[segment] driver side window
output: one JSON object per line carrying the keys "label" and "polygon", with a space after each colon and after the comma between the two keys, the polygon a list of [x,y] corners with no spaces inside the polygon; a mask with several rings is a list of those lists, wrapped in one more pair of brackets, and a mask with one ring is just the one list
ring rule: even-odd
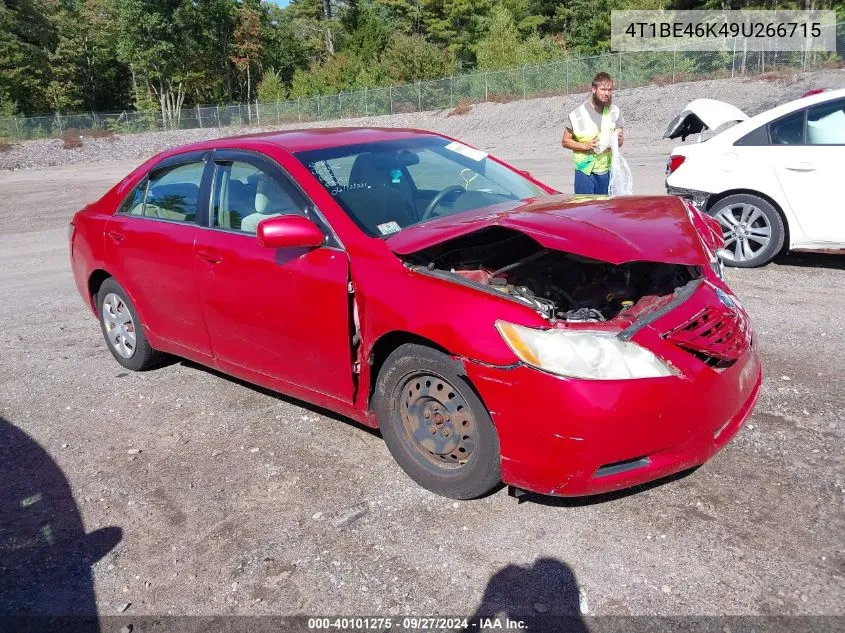
{"label": "driver side window", "polygon": [[291,185],[280,176],[246,161],[217,161],[215,170],[213,202],[211,217],[212,227],[256,235],[258,225],[262,220],[280,215],[304,213],[304,204]]}

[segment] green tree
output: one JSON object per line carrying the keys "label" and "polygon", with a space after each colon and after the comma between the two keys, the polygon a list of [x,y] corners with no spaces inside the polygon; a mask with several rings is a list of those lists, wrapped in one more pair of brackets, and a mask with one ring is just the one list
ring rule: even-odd
{"label": "green tree", "polygon": [[17,0],[13,2],[0,2],[0,101],[15,102],[21,111],[31,113],[50,109],[45,88],[50,79],[49,54],[57,46],[58,36],[47,16],[47,8],[41,0]]}
{"label": "green tree", "polygon": [[365,3],[354,2],[350,4],[350,9],[345,16],[344,25],[349,34],[344,41],[344,48],[366,62],[376,60],[389,43],[391,31],[389,27],[389,18],[385,10],[376,3],[369,2]]}
{"label": "green tree", "polygon": [[511,68],[516,66],[542,64],[554,58],[562,57],[564,52],[557,41],[551,38],[541,38],[535,31],[522,41],[519,36],[519,30],[511,13],[504,4],[496,4],[491,11],[487,33],[474,47],[478,63],[478,68],[482,70],[495,70]]}
{"label": "green tree", "polygon": [[270,103],[286,99],[286,88],[279,74],[271,68],[264,72],[256,90],[258,101],[264,103]]}
{"label": "green tree", "polygon": [[261,64],[263,68],[273,69],[283,83],[289,86],[297,69],[307,68],[309,61],[308,52],[303,42],[295,36],[292,21],[284,11],[274,5],[269,7],[262,22],[262,43]]}
{"label": "green tree", "polygon": [[51,77],[46,89],[52,111],[76,109],[80,108],[89,111],[124,109],[130,105],[129,74],[125,65],[116,61],[115,33],[116,23],[112,0],[81,0],[74,3],[61,4],[50,19],[58,35],[58,42],[54,50],[49,53]]}
{"label": "green tree", "polygon": [[244,96],[247,101],[252,101],[252,72],[260,70],[261,56],[263,47],[262,38],[260,0],[243,0],[237,12],[237,21],[234,32],[232,46],[233,53],[231,59],[239,71],[246,75],[246,88]]}
{"label": "green tree", "polygon": [[424,22],[428,36],[433,42],[446,47],[460,62],[461,67],[474,64],[473,46],[481,37],[484,31],[484,24],[492,4],[486,0],[422,0]]}
{"label": "green tree", "polygon": [[118,58],[129,66],[133,76],[134,100],[138,109],[145,109],[152,100],[158,104],[163,121],[169,126],[178,124],[181,110],[189,84],[195,78],[196,58],[199,53],[197,43],[194,38],[195,10],[190,0],[120,0],[118,12]]}
{"label": "green tree", "polygon": [[392,36],[389,44],[382,55],[379,65],[380,75],[392,83],[404,83],[441,78],[450,75],[454,68],[452,58],[447,52],[418,35],[406,35],[397,33]]}
{"label": "green tree", "polygon": [[197,65],[193,70],[203,78],[195,84],[194,96],[197,101],[226,103],[234,101],[235,95],[233,83],[233,65],[230,58],[233,36],[237,18],[237,4],[232,0],[195,0],[195,36],[198,48],[204,53],[197,58]]}
{"label": "green tree", "polygon": [[348,52],[339,52],[320,64],[315,64],[306,72],[297,69],[293,79],[290,94],[292,98],[331,94],[343,91],[357,90],[362,87],[365,67],[361,60]]}
{"label": "green tree", "polygon": [[384,17],[385,25],[393,32],[401,32],[407,34],[423,35],[424,25],[422,18],[423,14],[423,0],[371,0],[370,4],[376,12]]}
{"label": "green tree", "polygon": [[560,26],[573,53],[580,55],[592,55],[610,50],[610,19],[612,10],[657,10],[667,7],[669,0],[570,0],[565,4],[558,5],[554,19]]}

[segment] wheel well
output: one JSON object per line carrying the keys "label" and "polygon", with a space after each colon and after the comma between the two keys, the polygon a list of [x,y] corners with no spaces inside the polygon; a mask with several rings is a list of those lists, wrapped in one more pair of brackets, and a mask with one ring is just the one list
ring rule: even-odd
{"label": "wheel well", "polygon": [[99,269],[94,271],[93,271],[89,277],[88,284],[89,295],[91,299],[92,305],[95,303],[94,299],[99,291],[100,288],[104,281],[112,276],[104,270]]}
{"label": "wheel well", "polygon": [[756,196],[769,202],[780,216],[784,227],[784,241],[781,253],[788,251],[790,243],[790,227],[783,211],[779,204],[771,197],[756,190],[744,189],[734,189],[712,196],[708,199],[707,208],[708,211],[717,203],[721,200],[732,195],[744,194]]}
{"label": "wheel well", "polygon": [[430,339],[404,331],[393,331],[382,335],[373,346],[369,356],[370,374],[370,386],[368,396],[368,407],[372,407],[372,401],[378,376],[385,361],[391,353],[404,344],[412,343],[430,347],[445,354],[450,354],[447,350]]}

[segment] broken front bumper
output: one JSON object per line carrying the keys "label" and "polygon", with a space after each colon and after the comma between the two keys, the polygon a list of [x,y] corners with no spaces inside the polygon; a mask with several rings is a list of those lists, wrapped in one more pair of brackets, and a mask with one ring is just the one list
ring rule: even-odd
{"label": "broken front bumper", "polygon": [[731,367],[720,371],[704,366],[699,376],[617,381],[587,381],[561,378],[521,365],[508,369],[465,362],[466,371],[488,408],[500,437],[503,482],[531,491],[558,496],[582,496],[618,490],[664,477],[702,464],[727,444],[748,418],[759,394],[762,374],[757,349],[752,347]]}

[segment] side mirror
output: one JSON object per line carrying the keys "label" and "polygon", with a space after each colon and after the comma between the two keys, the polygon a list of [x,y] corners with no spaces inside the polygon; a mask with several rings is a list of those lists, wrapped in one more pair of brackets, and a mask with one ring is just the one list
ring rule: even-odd
{"label": "side mirror", "polygon": [[295,215],[282,215],[264,220],[257,225],[257,239],[260,246],[268,248],[315,247],[323,245],[325,237],[322,231],[309,219],[303,216]]}

